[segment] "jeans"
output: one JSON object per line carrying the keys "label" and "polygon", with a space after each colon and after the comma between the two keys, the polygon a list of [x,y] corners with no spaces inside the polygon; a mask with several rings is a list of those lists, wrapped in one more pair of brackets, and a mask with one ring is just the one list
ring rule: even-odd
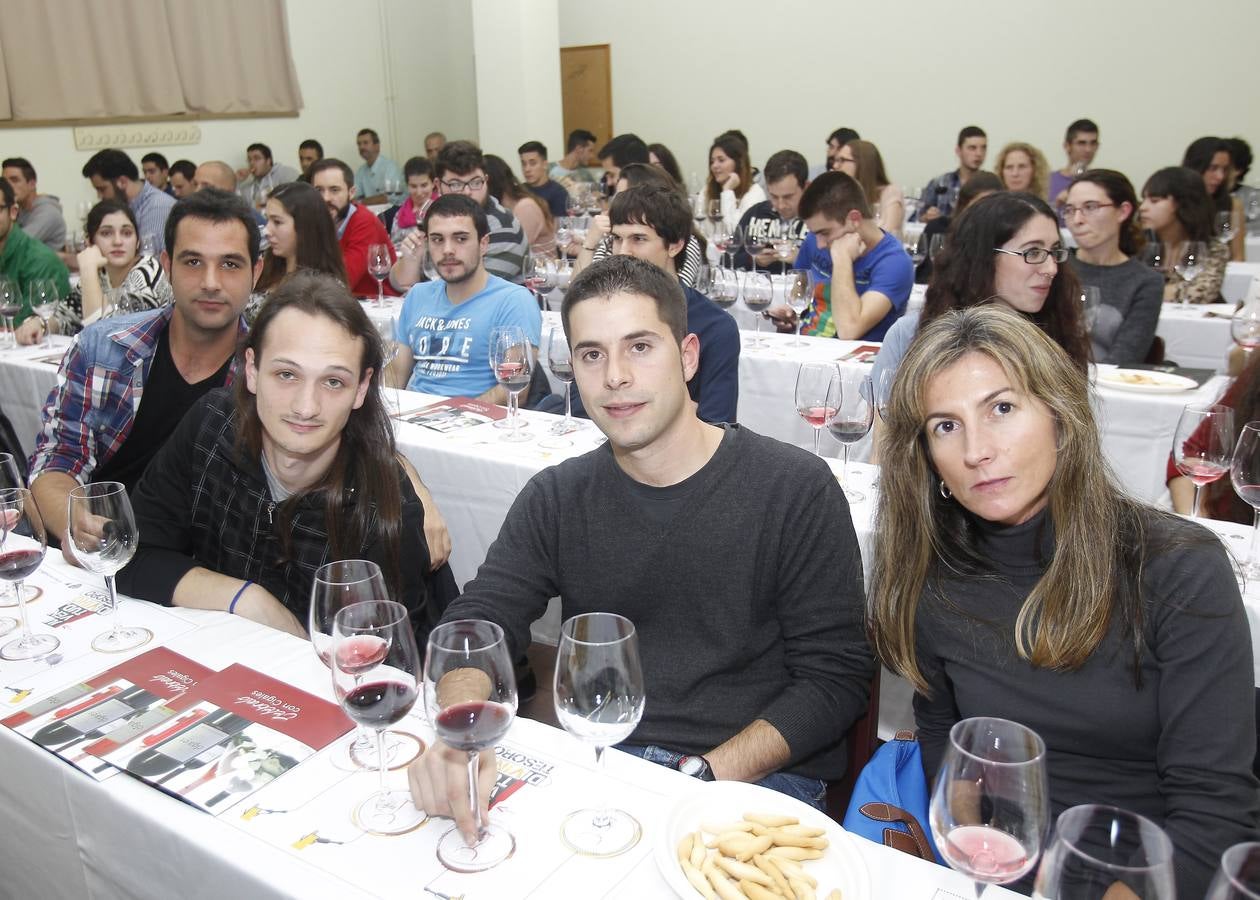
{"label": "jeans", "polygon": [[[821,780],[784,772],[775,772],[756,782],[756,784],[784,794],[807,804],[825,813],[826,784]],[[651,762],[676,769],[679,762],[686,754],[653,745],[641,746],[623,744],[616,747],[621,750]]]}

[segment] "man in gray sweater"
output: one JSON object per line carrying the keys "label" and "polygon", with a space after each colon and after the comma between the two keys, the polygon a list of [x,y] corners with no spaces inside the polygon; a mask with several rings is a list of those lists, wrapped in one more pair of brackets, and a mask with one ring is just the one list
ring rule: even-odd
{"label": "man in gray sweater", "polygon": [[3,176],[13,187],[20,210],[17,223],[30,236],[59,253],[65,249],[66,237],[66,226],[58,197],[38,193],[36,171],[27,159],[19,157],[4,159],[0,166]]}
{"label": "man in gray sweater", "polygon": [[[609,440],[605,446],[540,472],[522,489],[478,574],[443,619],[488,619],[503,626],[515,656],[529,643],[529,624],[542,614],[550,597],[560,595],[565,617],[601,610],[631,618],[639,635],[647,698],[643,719],[623,748],[705,779],[758,782],[821,805],[825,781],[845,772],[844,734],[865,709],[874,663],[863,629],[863,596],[860,552],[843,492],[825,462],[805,452],[733,425],[715,426],[700,421],[686,386],[698,367],[699,340],[687,332],[685,300],[677,279],[641,259],[618,256],[591,265],[571,285],[561,310],[574,361],[575,380],[589,415]],[[472,839],[473,817],[467,798],[467,755],[438,743],[411,767],[412,798],[431,815],[452,815],[466,838]],[[495,775],[492,751],[485,751],[478,794],[483,810]],[[439,691],[458,689],[444,678]]]}

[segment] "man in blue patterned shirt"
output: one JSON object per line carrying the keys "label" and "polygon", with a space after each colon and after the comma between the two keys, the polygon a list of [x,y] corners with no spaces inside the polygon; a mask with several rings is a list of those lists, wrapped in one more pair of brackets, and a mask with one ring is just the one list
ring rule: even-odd
{"label": "man in blue patterned shirt", "polygon": [[927,223],[938,217],[951,215],[961,187],[972,175],[981,170],[987,154],[987,135],[979,126],[965,126],[959,133],[955,152],[959,162],[959,168],[943,174],[929,182],[922,192],[920,201],[921,207],[917,215],[917,221]]}

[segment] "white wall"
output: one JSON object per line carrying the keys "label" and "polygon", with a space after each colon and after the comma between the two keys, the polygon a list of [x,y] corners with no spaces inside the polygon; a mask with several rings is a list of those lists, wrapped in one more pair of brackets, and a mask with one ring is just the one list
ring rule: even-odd
{"label": "white wall", "polygon": [[679,2],[675,0],[639,0],[629,6],[609,0],[560,0],[560,45],[611,44],[614,127],[668,145],[685,172],[704,174],[711,137],[731,127],[748,135],[755,166],[779,149],[796,148],[813,163],[822,162],[826,135],[839,125],[851,126],[878,145],[892,181],[917,185],[956,165],[952,150],[960,126],[977,123],[989,134],[989,167],[1005,141],[1027,140],[1044,150],[1052,166],[1063,166],[1063,130],[1074,118],[1090,117],[1100,124],[1102,148],[1095,164],[1124,170],[1138,186],[1160,166],[1178,164],[1188,142],[1203,135],[1243,136],[1260,153],[1260,104],[1256,104],[1256,36],[1260,34],[1260,4],[1252,0],[1062,0],[1032,5],[1004,0],[972,0],[966,3],[902,0],[862,3],[850,0]]}
{"label": "white wall", "polygon": [[[471,17],[469,0],[346,2],[342,0],[289,0],[287,6],[291,47],[305,106],[299,116],[199,121],[202,137],[199,145],[126,149],[136,162],[152,148],[172,161],[185,157],[197,162],[220,158],[236,168],[245,166],[245,147],[256,140],[270,145],[276,160],[297,167],[297,146],[306,137],[320,140],[329,156],[339,156],[357,168],[356,132],[363,127],[374,127],[381,135],[383,152],[402,162],[410,155],[423,155],[423,135],[435,129],[454,136],[476,137],[476,99],[471,50]],[[40,191],[60,196],[67,220],[75,219],[78,202],[95,202],[95,195],[79,171],[92,153],[75,149],[71,127],[21,128],[0,128],[0,157],[26,156],[38,170]]]}

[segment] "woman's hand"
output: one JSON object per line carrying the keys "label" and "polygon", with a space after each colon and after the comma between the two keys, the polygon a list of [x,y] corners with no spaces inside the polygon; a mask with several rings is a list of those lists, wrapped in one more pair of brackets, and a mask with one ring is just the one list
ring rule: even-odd
{"label": "woman's hand", "polygon": [[237,602],[235,614],[275,629],[284,631],[305,640],[309,638],[305,628],[290,611],[266,589],[255,583],[248,586]]}
{"label": "woman's hand", "polygon": [[737,190],[741,182],[737,172],[732,172],[722,180],[722,189],[733,191]]}
{"label": "woman's hand", "polygon": [[93,244],[90,244],[76,255],[80,273],[96,273],[107,264],[99,248]]}

